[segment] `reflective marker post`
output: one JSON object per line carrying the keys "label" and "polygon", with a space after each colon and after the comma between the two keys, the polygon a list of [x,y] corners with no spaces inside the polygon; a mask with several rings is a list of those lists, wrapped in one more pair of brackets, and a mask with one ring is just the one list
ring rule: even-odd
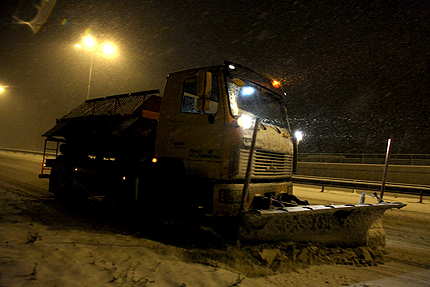
{"label": "reflective marker post", "polygon": [[387,174],[388,165],[389,155],[390,153],[391,139],[388,140],[386,155],[384,168],[382,182],[380,193],[380,198],[382,199],[384,194],[386,178]]}

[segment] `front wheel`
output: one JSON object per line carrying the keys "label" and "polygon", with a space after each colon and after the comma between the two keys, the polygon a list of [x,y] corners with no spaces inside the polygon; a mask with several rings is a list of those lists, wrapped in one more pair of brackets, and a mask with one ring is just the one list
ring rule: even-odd
{"label": "front wheel", "polygon": [[148,163],[143,169],[139,179],[137,199],[139,206],[147,212],[154,213],[172,214],[185,213],[189,210],[188,204],[193,200],[187,192],[188,188],[188,177],[183,162],[176,159],[159,159],[157,163]]}

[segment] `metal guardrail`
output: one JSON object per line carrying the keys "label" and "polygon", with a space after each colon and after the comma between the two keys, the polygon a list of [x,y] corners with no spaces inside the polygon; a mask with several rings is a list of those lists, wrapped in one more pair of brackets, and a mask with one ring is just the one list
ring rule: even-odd
{"label": "metal guardrail", "polygon": [[43,151],[39,151],[25,150],[20,149],[4,148],[0,148],[0,151],[12,152],[15,153],[32,154],[36,154],[43,155]]}
{"label": "metal guardrail", "polygon": [[[366,181],[350,179],[332,178],[310,176],[306,176],[294,175],[292,181],[295,183],[307,184],[321,186],[323,192],[325,186],[337,187],[378,191],[381,189],[381,182]],[[430,186],[396,183],[385,183],[385,191],[388,192],[406,194],[416,195],[420,196],[420,202],[421,204],[424,196],[430,196]]]}
{"label": "metal guardrail", "polygon": [[[335,163],[340,163],[363,164],[384,164],[385,160],[386,154],[364,154],[342,153],[299,153],[298,158],[298,162],[312,162]],[[391,154],[389,160],[389,165],[415,165],[430,166],[430,154]]]}

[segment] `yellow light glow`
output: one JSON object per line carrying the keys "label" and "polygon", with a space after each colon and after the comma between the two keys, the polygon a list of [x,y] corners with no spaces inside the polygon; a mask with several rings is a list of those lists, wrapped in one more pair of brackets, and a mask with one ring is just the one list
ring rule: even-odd
{"label": "yellow light glow", "polygon": [[280,87],[280,83],[278,81],[274,80],[272,82],[272,86],[275,88],[279,88]]}
{"label": "yellow light glow", "polygon": [[240,87],[238,87],[238,86],[233,84],[229,86],[230,92],[229,96],[231,112],[233,116],[237,116],[239,114],[239,110],[237,102],[237,95],[238,95],[240,91]]}
{"label": "yellow light glow", "polygon": [[303,133],[300,131],[296,131],[294,135],[296,136],[294,137],[298,140],[296,141],[299,142],[303,139]]}
{"label": "yellow light glow", "polygon": [[91,37],[85,37],[83,41],[83,42],[86,46],[90,48],[94,47],[95,43],[95,40]]}
{"label": "yellow light glow", "polygon": [[5,90],[5,88],[1,86],[0,87],[0,93],[3,93]]}
{"label": "yellow light glow", "polygon": [[237,124],[241,127],[245,129],[248,129],[252,127],[253,123],[253,118],[247,115],[241,115],[241,116],[237,118]]}
{"label": "yellow light glow", "polygon": [[113,55],[115,52],[115,47],[111,44],[108,43],[108,44],[103,45],[103,48],[102,49],[105,54],[109,55]]}
{"label": "yellow light glow", "polygon": [[156,163],[158,161],[157,158],[153,158],[152,161],[154,163]]}

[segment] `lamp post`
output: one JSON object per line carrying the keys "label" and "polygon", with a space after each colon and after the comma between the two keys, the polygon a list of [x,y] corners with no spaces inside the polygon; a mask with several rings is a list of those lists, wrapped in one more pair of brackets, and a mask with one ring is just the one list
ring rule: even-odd
{"label": "lamp post", "polygon": [[108,43],[106,43],[102,45],[97,45],[95,39],[91,37],[85,37],[82,42],[83,46],[79,44],[75,44],[77,48],[81,49],[85,48],[87,50],[91,53],[90,60],[90,65],[88,81],[87,90],[87,100],[89,99],[91,86],[92,74],[93,68],[94,56],[99,55],[102,51],[106,56],[111,56],[115,54],[115,48],[112,44]]}
{"label": "lamp post", "polygon": [[87,90],[87,97],[86,99],[88,100],[90,95],[91,79],[92,75],[93,65],[94,54],[92,54],[90,58],[90,65],[89,76]]}

